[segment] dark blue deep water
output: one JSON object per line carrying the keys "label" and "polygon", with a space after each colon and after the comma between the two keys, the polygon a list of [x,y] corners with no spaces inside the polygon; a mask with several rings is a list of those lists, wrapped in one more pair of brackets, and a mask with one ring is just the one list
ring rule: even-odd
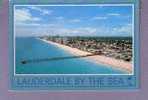
{"label": "dark blue deep water", "polygon": [[16,74],[123,74],[124,72],[110,68],[104,65],[100,65],[92,63],[81,58],[75,59],[69,59],[53,61],[38,62],[22,64],[21,61],[31,59],[38,59],[54,57],[60,57],[69,56],[73,56],[73,55],[66,52],[62,49],[50,44],[48,44],[36,38],[32,37],[17,37],[16,40],[16,62],[15,70]]}

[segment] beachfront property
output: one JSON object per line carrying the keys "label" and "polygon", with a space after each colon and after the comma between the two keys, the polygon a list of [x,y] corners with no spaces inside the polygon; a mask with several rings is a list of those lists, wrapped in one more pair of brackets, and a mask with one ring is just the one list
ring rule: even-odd
{"label": "beachfront property", "polygon": [[16,74],[132,74],[133,72],[133,38],[134,35],[133,30],[133,10],[131,5],[127,5],[123,6],[119,5],[102,6],[96,5],[71,6],[69,5],[65,6],[63,5],[59,6],[53,5],[55,6],[46,5],[48,6],[38,5],[39,6],[34,5],[30,6],[31,5],[20,6],[18,5],[14,7],[14,27],[15,49],[15,70]]}
{"label": "beachfront property", "polygon": [[117,59],[120,59],[124,61],[131,62],[132,60],[132,37],[62,37],[56,36],[52,37],[54,36],[49,37],[45,36],[47,37],[41,37],[41,38],[46,40],[51,41],[68,46],[70,47],[79,49],[83,51],[89,52],[93,54],[99,55],[103,55],[109,57]]}

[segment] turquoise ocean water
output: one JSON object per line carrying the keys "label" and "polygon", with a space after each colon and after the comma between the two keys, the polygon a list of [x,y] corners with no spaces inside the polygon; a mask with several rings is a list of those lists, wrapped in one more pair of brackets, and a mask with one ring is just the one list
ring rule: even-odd
{"label": "turquoise ocean water", "polygon": [[32,37],[17,37],[16,40],[16,51],[15,49],[16,55],[16,59],[15,57],[16,63],[15,70],[16,74],[124,74],[124,72],[110,68],[104,65],[95,64],[81,58],[75,59],[69,59],[53,61],[38,62],[22,64],[21,61],[31,59],[38,59],[54,57],[60,57],[69,56],[73,56],[73,55],[69,53],[64,51],[64,50],[59,48],[55,46],[44,42],[36,38]]}

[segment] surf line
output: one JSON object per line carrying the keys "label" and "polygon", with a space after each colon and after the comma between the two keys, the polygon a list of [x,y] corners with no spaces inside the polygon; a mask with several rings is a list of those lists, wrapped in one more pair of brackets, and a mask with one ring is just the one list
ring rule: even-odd
{"label": "surf line", "polygon": [[37,59],[23,60],[20,62],[23,64],[32,63],[36,63],[48,61],[62,60],[68,59],[72,59],[81,58],[92,56],[95,56],[99,54],[88,54],[86,55],[77,56],[73,56],[59,57],[45,58],[41,59]]}

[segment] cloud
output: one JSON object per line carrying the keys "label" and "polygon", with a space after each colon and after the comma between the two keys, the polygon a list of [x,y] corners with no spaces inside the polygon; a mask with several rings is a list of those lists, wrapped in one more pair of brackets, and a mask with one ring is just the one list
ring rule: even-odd
{"label": "cloud", "polygon": [[55,17],[55,19],[59,20],[63,20],[65,18],[61,16],[57,16],[59,17]]}
{"label": "cloud", "polygon": [[106,20],[108,18],[104,16],[95,16],[97,17],[93,17],[92,20]]}
{"label": "cloud", "polygon": [[116,13],[110,13],[107,15],[112,16],[120,16],[122,14]]}
{"label": "cloud", "polygon": [[55,17],[54,16],[55,20],[61,21],[59,22],[70,23],[68,22],[73,23],[77,23],[81,21],[80,19],[66,19],[63,17],[61,16],[57,16],[59,17]]}
{"label": "cloud", "polygon": [[113,32],[116,33],[114,32],[121,34],[127,34],[131,35],[132,31],[132,25],[130,24],[128,24],[117,28],[113,28]]}
{"label": "cloud", "polygon": [[88,36],[93,35],[91,36],[97,35],[96,32],[97,34],[97,29],[92,27],[88,27],[72,28],[74,29],[63,27],[65,26],[59,26],[55,24],[42,24],[44,25],[32,24],[33,25],[29,24],[22,24],[24,25],[20,25],[16,26],[15,32],[16,30],[16,36],[37,36],[52,35],[68,36]]}
{"label": "cloud", "polygon": [[68,22],[75,23],[80,22],[82,20],[78,19],[73,19]]}
{"label": "cloud", "polygon": [[28,9],[23,9],[25,8],[21,9],[15,9],[14,17],[15,21],[15,22],[19,22],[32,21],[40,21],[41,19],[37,17],[33,17]]}
{"label": "cloud", "polygon": [[40,26],[42,24],[36,23],[28,23],[30,24],[26,23],[20,23],[22,22],[18,23],[17,22],[16,26],[22,26],[20,27],[27,26]]}
{"label": "cloud", "polygon": [[27,7],[33,10],[39,11],[41,14],[42,15],[52,15],[50,14],[54,11],[50,10],[47,10],[39,7],[31,6],[32,7]]}
{"label": "cloud", "polygon": [[19,27],[25,27],[23,28],[28,27],[26,28],[31,27],[38,27],[36,28],[40,27],[43,28],[44,27],[48,28],[51,27],[49,28],[53,27],[57,27],[57,25],[50,23],[52,24],[48,24],[34,23],[18,23],[14,26]]}
{"label": "cloud", "polygon": [[[19,36],[36,36],[53,35],[70,36],[131,36],[132,34],[132,24],[129,24],[131,23],[125,25],[112,27],[108,26],[99,26],[95,27],[91,26],[77,27],[69,28],[65,26],[65,24],[67,22],[71,22],[76,23],[82,21],[79,19],[67,19],[66,22],[65,21],[64,17],[60,16],[56,17],[55,18],[55,19],[60,20],[60,23],[56,22],[57,23],[47,23],[45,24],[36,22],[28,23],[18,23],[14,26],[16,26],[16,35]],[[22,14],[18,17],[23,16],[24,19],[19,19],[22,21],[31,20],[32,17],[31,15],[30,15],[28,10],[24,9],[21,9],[21,13],[18,14]],[[95,20],[99,20],[103,19],[104,20],[108,18],[106,17],[94,17],[91,19]],[[64,23],[61,24],[61,23],[61,19]],[[27,17],[30,16],[31,16],[31,17]],[[34,17],[33,19],[35,19]]]}
{"label": "cloud", "polygon": [[57,25],[57,23],[55,24],[39,24],[41,25],[35,24],[30,25],[32,24],[30,24],[18,25],[16,29],[15,28],[16,32],[16,36],[40,36],[49,35],[53,36],[57,35],[64,36],[132,36],[132,25],[130,24],[123,25],[119,27],[120,26],[114,27],[107,27],[103,26],[93,27],[81,27],[73,28],[69,28],[62,26]]}
{"label": "cloud", "polygon": [[88,36],[93,35],[91,36],[96,35],[96,33],[97,29],[92,27],[86,27],[82,28],[83,27],[79,28],[71,29],[65,28],[61,28],[57,30],[54,30],[56,34],[57,32],[59,36],[60,35],[63,36],[63,35],[72,36]]}

